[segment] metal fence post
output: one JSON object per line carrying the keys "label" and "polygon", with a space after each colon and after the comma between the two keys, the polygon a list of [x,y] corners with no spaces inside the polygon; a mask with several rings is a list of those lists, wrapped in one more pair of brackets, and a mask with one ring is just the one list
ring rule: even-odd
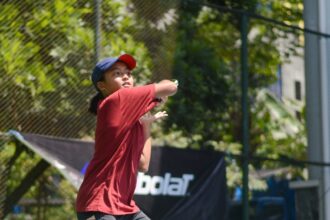
{"label": "metal fence post", "polygon": [[94,7],[95,25],[95,36],[94,40],[95,50],[95,64],[99,61],[101,52],[101,12],[102,14],[101,9],[102,0],[94,0]]}
{"label": "metal fence post", "polygon": [[248,168],[249,162],[249,116],[248,93],[248,41],[247,37],[248,29],[248,15],[244,12],[241,17],[241,83],[242,99],[241,97],[242,105],[242,135],[243,157],[243,180],[242,178],[243,186],[243,196],[242,200],[243,210],[243,220],[249,220],[249,187],[248,176],[249,172]]}

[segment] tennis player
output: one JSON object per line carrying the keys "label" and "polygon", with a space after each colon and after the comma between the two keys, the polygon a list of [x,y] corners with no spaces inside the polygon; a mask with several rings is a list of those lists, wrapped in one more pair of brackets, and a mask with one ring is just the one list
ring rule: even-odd
{"label": "tennis player", "polygon": [[136,185],[138,171],[146,172],[149,166],[151,151],[151,144],[150,127],[153,122],[167,116],[166,112],[159,112],[153,115],[150,112],[153,108],[166,100],[168,96],[174,95],[177,90],[177,84],[169,80],[163,80],[158,83],[142,86],[134,86],[134,80],[131,72],[136,66],[136,61],[130,54],[125,54],[115,58],[107,58],[99,62],[95,67],[92,74],[92,81],[98,93],[91,101],[89,111],[97,116],[97,122],[95,136],[95,151],[92,159],[86,171],[84,179],[77,196],[76,204],[76,208],[78,220],[96,219],[97,220],[146,220],[151,219],[142,212],[133,200],[133,196]]}

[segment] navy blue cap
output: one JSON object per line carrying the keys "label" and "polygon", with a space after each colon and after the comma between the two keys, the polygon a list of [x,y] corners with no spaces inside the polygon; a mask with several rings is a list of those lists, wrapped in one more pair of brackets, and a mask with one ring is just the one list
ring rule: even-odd
{"label": "navy blue cap", "polygon": [[97,82],[100,81],[100,80],[105,72],[111,68],[116,62],[121,61],[125,63],[128,67],[131,70],[135,68],[136,66],[136,62],[132,55],[126,54],[124,54],[118,57],[112,57],[106,58],[97,63],[93,71],[91,78],[94,85],[97,90]]}

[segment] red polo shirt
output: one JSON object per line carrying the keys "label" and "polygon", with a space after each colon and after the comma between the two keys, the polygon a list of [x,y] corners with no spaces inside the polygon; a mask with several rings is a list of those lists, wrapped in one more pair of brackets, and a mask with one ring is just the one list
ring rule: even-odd
{"label": "red polo shirt", "polygon": [[76,207],[77,212],[96,211],[116,215],[132,214],[138,212],[139,210],[132,198],[135,190],[136,184],[139,160],[144,146],[144,137],[143,128],[139,121],[140,117],[150,110],[156,105],[155,98],[155,84],[145,86],[121,89],[112,94],[100,102],[98,107],[96,133],[95,134],[95,152],[86,172],[83,182],[79,190],[77,198]]}

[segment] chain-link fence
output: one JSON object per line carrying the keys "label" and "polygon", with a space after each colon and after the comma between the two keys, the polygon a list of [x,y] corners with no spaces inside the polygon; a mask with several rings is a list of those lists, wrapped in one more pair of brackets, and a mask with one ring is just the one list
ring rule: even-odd
{"label": "chain-link fence", "polygon": [[[66,137],[80,137],[92,134],[95,122],[94,117],[87,113],[89,101],[94,92],[90,79],[90,74],[96,60],[106,56],[115,56],[123,52],[130,53],[137,57],[139,65],[135,72],[138,80],[145,83],[150,76],[156,79],[170,76],[175,45],[175,24],[178,12],[175,1],[170,4],[150,1],[137,2],[115,1],[91,1],[71,1],[70,3],[61,1],[2,1],[1,6],[1,82],[1,100],[0,131],[7,131],[13,129],[24,132],[44,134]],[[100,7],[100,12],[94,9]]]}
{"label": "chain-link fence", "polygon": [[[13,129],[23,132],[45,134],[66,137],[80,137],[92,134],[95,122],[94,117],[87,113],[90,98],[94,92],[89,78],[96,59],[108,56],[115,56],[124,52],[133,54],[138,59],[138,67],[135,71],[135,75],[141,83],[167,78],[179,78],[183,96],[190,97],[181,104],[189,105],[197,110],[202,107],[192,104],[202,99],[209,106],[204,112],[206,121],[217,120],[222,121],[231,119],[213,114],[213,110],[222,111],[230,105],[239,106],[239,101],[240,51],[239,47],[240,33],[240,14],[221,10],[213,5],[190,1],[78,1],[64,2],[60,0],[52,1],[1,1],[1,79],[0,130],[4,132]],[[253,20],[254,26],[260,26],[254,36],[261,39],[249,45],[251,68],[252,87],[259,88],[268,84],[276,77],[274,73],[280,60],[279,52],[275,43],[275,34],[267,30],[268,24]],[[185,133],[194,133],[194,126],[186,126],[187,122],[194,118],[193,113],[191,118],[173,120],[184,125]],[[289,48],[285,46],[283,53],[288,53],[298,43],[295,39]],[[209,138],[218,138],[212,131]],[[279,31],[285,36],[288,31]],[[101,10],[94,10],[98,4]],[[259,52],[262,57],[256,57]],[[294,17],[297,21],[302,18]]]}
{"label": "chain-link fence", "polygon": [[68,137],[77,137],[84,133],[89,133],[94,124],[93,118],[86,113],[87,100],[92,88],[84,85],[89,78],[89,72],[93,65],[93,29],[94,25],[93,16],[93,3],[86,1],[73,1],[69,3],[61,1],[1,1],[1,82],[1,102],[0,131],[6,131],[13,129],[25,132],[37,133]]}
{"label": "chain-link fence", "polygon": [[[235,11],[225,11],[216,5],[198,3],[191,1],[142,1],[72,1],[70,3],[59,1],[2,1],[1,36],[1,98],[0,131],[7,131],[13,129],[23,132],[45,134],[66,137],[81,137],[93,134],[95,118],[87,113],[90,98],[94,92],[89,78],[96,59],[108,56],[114,56],[124,52],[133,54],[138,59],[138,67],[134,73],[139,82],[144,83],[165,78],[178,78],[182,89],[177,102],[172,105],[171,110],[180,117],[173,116],[169,123],[176,123],[187,135],[199,133],[201,125],[206,139],[218,139],[229,129],[238,130],[231,133],[235,139],[239,139],[240,115],[239,111],[240,88],[239,84],[240,76],[240,14]],[[277,69],[283,54],[289,56],[302,41],[294,37],[289,38],[290,31],[274,26],[269,30],[269,23],[256,19],[251,20],[252,38],[249,47],[251,89],[261,88],[275,82]],[[231,106],[235,106],[231,114],[237,114],[236,120],[232,121],[232,117],[221,113]],[[232,128],[221,128],[217,125],[213,125],[213,121],[224,123],[232,122]],[[286,38],[287,45],[278,50],[278,37]],[[292,13],[292,22],[301,22],[301,13]],[[188,111],[186,106],[191,107],[194,112],[182,119],[182,115]],[[101,9],[98,15],[94,15],[98,4]],[[194,122],[194,117],[199,114],[201,120]],[[239,7],[233,3],[232,7]]]}
{"label": "chain-link fence", "polygon": [[[303,32],[289,26],[302,26],[302,1],[248,1],[244,3],[236,1],[147,0],[143,1],[131,0],[76,0],[72,1],[56,0],[6,0],[0,2],[0,87],[0,131],[5,132],[12,129],[27,133],[34,133],[73,138],[93,137],[95,123],[95,117],[87,112],[90,98],[94,95],[95,91],[90,80],[90,75],[96,61],[104,57],[116,56],[122,53],[130,53],[137,59],[138,65],[133,73],[139,85],[167,78],[177,78],[180,84],[180,91],[168,104],[169,117],[163,125],[163,130],[175,134],[168,137],[168,143],[196,148],[212,148],[226,150],[229,145],[235,154],[240,150],[242,119],[241,102],[241,18],[243,10],[248,11],[249,22],[248,49],[249,72],[250,124],[250,154],[279,157],[279,155],[291,154],[301,159],[306,157],[305,150],[306,145],[304,123],[304,117],[299,121],[294,115],[302,115],[305,97],[292,101],[293,96],[283,94],[286,88],[282,84],[285,75],[286,65],[292,61],[292,57],[302,58]],[[259,91],[272,85],[274,95],[294,108],[288,109],[274,99],[272,93]],[[279,166],[254,163],[255,168],[274,167]],[[298,133],[302,138],[294,138]]]}

